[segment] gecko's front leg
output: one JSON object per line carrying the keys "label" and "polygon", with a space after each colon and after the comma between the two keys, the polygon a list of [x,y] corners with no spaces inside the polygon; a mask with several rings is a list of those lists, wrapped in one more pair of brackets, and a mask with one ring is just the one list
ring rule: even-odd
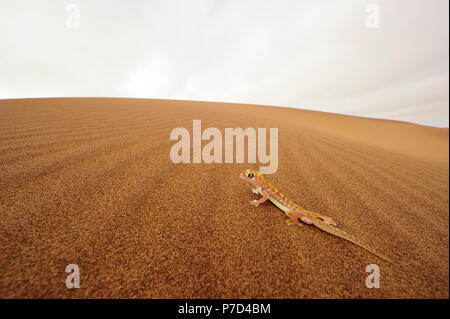
{"label": "gecko's front leg", "polygon": [[256,207],[257,207],[261,204],[268,200],[269,198],[269,194],[268,196],[267,192],[263,191],[262,192],[263,197],[262,197],[258,200],[253,200],[249,203],[252,205]]}

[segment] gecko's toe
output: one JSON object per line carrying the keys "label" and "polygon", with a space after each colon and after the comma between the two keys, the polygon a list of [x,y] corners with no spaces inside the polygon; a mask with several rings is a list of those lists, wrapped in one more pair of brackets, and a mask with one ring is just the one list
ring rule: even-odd
{"label": "gecko's toe", "polygon": [[287,225],[292,226],[297,225],[301,227],[302,226],[303,226],[301,223],[292,221],[291,219],[287,219],[286,222]]}
{"label": "gecko's toe", "polygon": [[250,205],[257,207],[259,206],[259,204],[257,200],[252,200],[251,202],[250,200]]}
{"label": "gecko's toe", "polygon": [[338,226],[336,222],[332,221],[330,222],[328,222],[328,224],[333,226],[336,227]]}
{"label": "gecko's toe", "polygon": [[321,218],[326,224],[337,227],[337,224],[332,218],[328,217],[323,217]]}

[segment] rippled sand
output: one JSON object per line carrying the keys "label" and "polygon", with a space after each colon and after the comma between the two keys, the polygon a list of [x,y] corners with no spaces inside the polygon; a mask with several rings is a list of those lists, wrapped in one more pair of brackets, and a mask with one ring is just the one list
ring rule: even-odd
{"label": "rippled sand", "polygon": [[[449,131],[399,122],[369,119],[300,110],[249,105],[136,99],[67,98],[55,99],[0,100],[0,297],[183,298],[449,298]],[[279,170],[266,178],[298,205],[333,217],[342,228],[355,235],[399,264],[391,265],[350,243],[311,227],[287,227],[283,213],[269,202],[255,209],[248,203],[257,197],[238,176],[243,169],[259,166],[244,164],[173,164],[168,156],[173,142],[169,140],[170,131],[177,126],[192,129],[192,119],[201,119],[203,128],[216,127],[223,131],[225,127],[279,127]],[[81,288],[70,290],[65,287],[65,266],[70,263],[78,264],[81,270]],[[377,263],[381,270],[381,289],[369,289],[365,287],[366,265]]]}

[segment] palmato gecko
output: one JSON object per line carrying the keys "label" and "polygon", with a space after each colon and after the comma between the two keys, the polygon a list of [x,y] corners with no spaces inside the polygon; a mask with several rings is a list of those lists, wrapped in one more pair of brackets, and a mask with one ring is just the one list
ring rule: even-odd
{"label": "palmato gecko", "polygon": [[252,191],[254,193],[262,195],[262,197],[258,200],[253,200],[249,203],[256,207],[268,200],[269,200],[285,213],[290,218],[285,222],[289,225],[297,225],[302,226],[299,220],[307,224],[311,224],[326,232],[351,242],[361,247],[375,255],[387,261],[393,263],[390,259],[378,253],[373,249],[359,240],[354,236],[337,227],[336,222],[330,217],[304,209],[294,203],[287,198],[266,180],[262,174],[255,170],[249,169],[240,174],[240,178],[248,182],[253,186]]}

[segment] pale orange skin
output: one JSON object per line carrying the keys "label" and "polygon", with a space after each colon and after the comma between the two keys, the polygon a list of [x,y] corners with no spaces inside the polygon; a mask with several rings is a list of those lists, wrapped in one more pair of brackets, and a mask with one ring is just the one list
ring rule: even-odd
{"label": "pale orange skin", "polygon": [[256,207],[270,199],[275,205],[287,214],[286,215],[290,218],[285,222],[289,225],[297,225],[301,226],[300,220],[307,224],[312,224],[322,230],[331,234],[349,241],[365,249],[373,254],[386,260],[387,261],[393,263],[390,259],[378,253],[373,249],[360,241],[350,234],[338,228],[337,225],[331,217],[325,216],[318,213],[305,210],[288,199],[264,178],[262,174],[255,170],[249,169],[240,174],[240,178],[249,183],[253,186],[252,192],[260,194],[263,196],[258,200],[254,200],[249,203]]}
{"label": "pale orange skin", "polygon": [[299,219],[306,224],[312,224],[312,218],[318,218],[322,220],[326,223],[337,227],[337,225],[332,218],[318,213],[309,211],[300,207],[285,197],[285,196],[269,183],[265,179],[263,175],[257,171],[250,169],[240,174],[241,179],[245,180],[254,186],[253,191],[262,195],[263,196],[260,200],[251,202],[251,204],[257,207],[268,199],[284,211],[289,218],[288,224],[299,224]]}

